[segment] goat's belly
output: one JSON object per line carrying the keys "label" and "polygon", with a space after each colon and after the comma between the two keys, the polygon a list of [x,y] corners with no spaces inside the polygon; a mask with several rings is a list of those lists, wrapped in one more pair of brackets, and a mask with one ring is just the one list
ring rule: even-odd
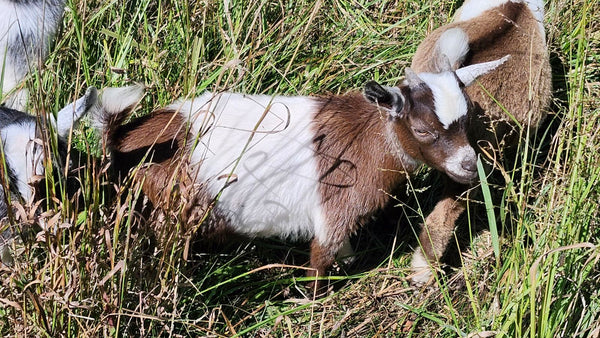
{"label": "goat's belly", "polygon": [[238,164],[225,174],[217,175],[218,161],[205,161],[201,166],[201,180],[206,182],[210,194],[218,198],[217,207],[220,214],[226,216],[230,223],[230,227],[236,232],[250,236],[267,237],[278,237],[296,239],[309,239],[315,235],[316,227],[321,227],[321,207],[314,158],[311,149],[298,149],[294,153],[280,152],[270,154],[260,151],[250,151],[242,156]]}

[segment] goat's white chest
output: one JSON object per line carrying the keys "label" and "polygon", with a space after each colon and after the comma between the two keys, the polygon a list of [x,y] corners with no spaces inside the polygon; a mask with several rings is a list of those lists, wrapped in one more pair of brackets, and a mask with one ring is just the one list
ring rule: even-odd
{"label": "goat's white chest", "polygon": [[318,189],[317,163],[314,156],[312,123],[316,104],[313,99],[302,97],[275,97],[259,95],[221,94],[212,99],[212,94],[207,93],[192,102],[186,102],[182,110],[191,112],[192,126],[195,132],[202,136],[192,154],[192,161],[199,164],[198,180],[206,183],[211,196],[219,195],[217,209],[228,217],[234,230],[247,235],[265,237],[275,236],[294,239],[326,236],[324,226],[320,195]]}

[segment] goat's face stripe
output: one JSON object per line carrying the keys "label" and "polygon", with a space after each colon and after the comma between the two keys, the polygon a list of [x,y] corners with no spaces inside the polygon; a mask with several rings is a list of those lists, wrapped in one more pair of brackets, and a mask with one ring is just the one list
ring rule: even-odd
{"label": "goat's face stripe", "polygon": [[451,72],[444,72],[440,73],[422,73],[418,75],[429,87],[432,91],[436,115],[437,115],[444,128],[448,129],[451,124],[467,114],[468,107],[464,92],[460,88],[455,75]]}

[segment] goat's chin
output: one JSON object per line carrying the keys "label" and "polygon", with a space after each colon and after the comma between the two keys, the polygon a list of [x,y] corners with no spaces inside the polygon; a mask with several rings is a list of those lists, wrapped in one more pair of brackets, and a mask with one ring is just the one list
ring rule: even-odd
{"label": "goat's chin", "polygon": [[459,184],[471,185],[475,183],[477,178],[477,172],[475,172],[465,171],[460,173],[456,173],[448,171],[446,171],[446,173],[449,177],[451,179],[456,182],[461,183]]}

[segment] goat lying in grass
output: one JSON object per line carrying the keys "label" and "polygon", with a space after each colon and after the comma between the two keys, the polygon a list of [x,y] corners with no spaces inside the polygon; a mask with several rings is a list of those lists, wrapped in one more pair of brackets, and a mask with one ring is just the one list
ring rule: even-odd
{"label": "goat lying in grass", "polygon": [[46,59],[50,44],[58,28],[64,9],[65,0],[0,0],[0,77],[3,95],[10,94],[5,103],[8,107],[20,110],[25,109],[28,95],[26,89],[16,89],[19,84],[29,72]]}
{"label": "goat lying in grass", "polygon": [[124,176],[131,171],[143,185],[143,191],[155,206],[162,208],[172,202],[171,194],[176,193],[183,206],[181,214],[190,227],[204,219],[200,232],[228,231],[252,237],[256,236],[311,240],[311,275],[323,276],[337,257],[350,253],[349,238],[369,215],[385,205],[390,198],[385,193],[405,182],[408,176],[423,163],[442,171],[459,182],[470,183],[476,178],[475,153],[466,136],[466,117],[471,104],[462,87],[473,82],[476,77],[490,71],[504,62],[504,58],[452,71],[416,74],[407,69],[407,79],[400,87],[385,87],[373,82],[367,83],[363,92],[331,97],[291,97],[207,92],[192,100],[178,102],[122,126],[122,124],[143,94],[139,87],[108,89],[102,94],[103,111],[95,120],[110,150],[112,166]]}
{"label": "goat lying in grass", "polygon": [[[479,78],[478,84],[465,89],[475,106],[469,121],[469,136],[471,143],[484,150],[482,154],[495,154],[497,160],[504,160],[506,152],[513,153],[524,135],[532,134],[544,119],[551,95],[551,72],[543,25],[543,0],[520,1],[516,0],[490,1],[467,0],[457,12],[454,21],[433,31],[419,46],[412,62],[413,70],[420,72],[437,72],[448,57],[454,68],[467,66],[496,59],[500,56],[510,54],[510,59],[494,71]],[[465,200],[456,198],[468,189],[448,179],[442,198],[426,220],[419,238],[422,247],[415,252],[412,265],[417,274],[413,281],[424,284],[431,276],[428,264],[439,260],[443,255],[454,232],[456,222],[466,208]],[[447,53],[448,44],[454,46],[455,53]]]}
{"label": "goat lying in grass", "polygon": [[[2,171],[0,189],[0,219],[6,219],[10,210],[9,201],[21,199],[30,203],[34,197],[34,188],[31,184],[39,177],[45,175],[45,167],[50,163],[55,166],[54,173],[62,173],[68,147],[66,139],[73,125],[95,106],[97,98],[97,90],[92,87],[87,90],[85,96],[61,109],[57,114],[56,122],[52,117],[50,122],[54,125],[57,135],[56,141],[58,152],[58,158],[51,160],[47,157],[51,147],[41,144],[43,126],[37,124],[38,118],[23,112],[0,106],[0,137],[2,141],[0,168]],[[2,232],[3,242],[13,237],[11,229]],[[0,243],[3,257],[1,261],[5,262],[8,258],[4,243]]]}

